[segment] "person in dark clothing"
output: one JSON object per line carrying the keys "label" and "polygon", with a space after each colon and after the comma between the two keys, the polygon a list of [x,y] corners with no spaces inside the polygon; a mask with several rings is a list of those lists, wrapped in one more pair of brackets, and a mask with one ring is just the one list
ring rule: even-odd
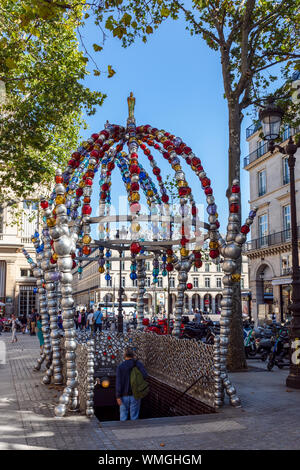
{"label": "person in dark clothing", "polygon": [[138,367],[142,374],[145,380],[147,373],[143,365],[140,361],[135,361],[134,356],[134,351],[130,348],[126,348],[124,354],[124,361],[119,365],[117,369],[116,382],[116,396],[117,402],[120,407],[120,420],[124,421],[128,419],[128,415],[130,416],[130,420],[137,420],[139,416],[140,406],[141,401],[134,398],[131,387],[130,382],[130,373],[134,366]]}

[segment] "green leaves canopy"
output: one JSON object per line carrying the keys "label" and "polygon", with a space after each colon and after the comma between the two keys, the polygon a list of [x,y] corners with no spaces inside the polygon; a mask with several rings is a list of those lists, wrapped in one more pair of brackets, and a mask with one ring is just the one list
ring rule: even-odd
{"label": "green leaves canopy", "polygon": [[[81,116],[84,110],[89,116],[95,112],[95,106],[102,104],[105,96],[98,92],[93,92],[82,84],[88,73],[86,68],[87,58],[79,51],[75,28],[80,24],[83,9],[78,9],[65,15],[64,10],[44,1],[14,0],[2,0],[0,8],[0,26],[2,35],[0,41],[0,81],[2,93],[0,100],[0,198],[7,198],[7,189],[11,189],[17,197],[26,197],[33,189],[33,185],[44,184],[51,179],[55,169],[65,162],[71,150],[77,147],[80,127],[83,123]],[[4,88],[7,94],[4,99]]]}

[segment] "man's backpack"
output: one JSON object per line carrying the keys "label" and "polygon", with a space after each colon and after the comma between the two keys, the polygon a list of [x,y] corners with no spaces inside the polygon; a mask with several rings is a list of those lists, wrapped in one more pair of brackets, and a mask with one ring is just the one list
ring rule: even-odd
{"label": "man's backpack", "polygon": [[130,383],[132,391],[132,393],[135,399],[140,399],[145,397],[149,392],[149,384],[144,380],[143,375],[136,365],[136,361],[135,360],[135,364],[132,369],[130,375]]}

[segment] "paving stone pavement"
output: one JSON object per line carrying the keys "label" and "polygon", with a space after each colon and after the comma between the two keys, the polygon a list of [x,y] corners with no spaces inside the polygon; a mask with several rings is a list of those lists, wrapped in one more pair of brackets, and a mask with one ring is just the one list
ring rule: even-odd
{"label": "paving stone pavement", "polygon": [[276,369],[269,373],[264,363],[255,360],[249,361],[249,371],[231,374],[232,382],[236,387],[242,402],[242,408],[236,409],[227,404],[216,414],[196,416],[151,419],[132,422],[99,422],[95,417],[90,419],[78,413],[70,413],[64,418],[54,418],[54,408],[60,395],[62,387],[54,386],[45,386],[42,382],[44,368],[38,372],[33,371],[39,350],[37,338],[19,334],[17,343],[10,343],[10,334],[1,334],[0,341],[6,345],[7,357],[6,364],[0,364],[0,450],[46,449],[51,450],[61,449],[76,450],[173,450],[282,449],[298,450],[300,446],[300,391],[286,389],[285,382],[288,371]]}

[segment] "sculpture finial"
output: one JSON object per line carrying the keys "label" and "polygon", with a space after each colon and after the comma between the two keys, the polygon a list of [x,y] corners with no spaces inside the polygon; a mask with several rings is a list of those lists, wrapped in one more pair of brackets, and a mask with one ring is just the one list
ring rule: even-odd
{"label": "sculpture finial", "polygon": [[130,92],[130,96],[127,98],[128,106],[128,112],[129,118],[134,118],[134,117],[135,99],[133,95],[133,92]]}

